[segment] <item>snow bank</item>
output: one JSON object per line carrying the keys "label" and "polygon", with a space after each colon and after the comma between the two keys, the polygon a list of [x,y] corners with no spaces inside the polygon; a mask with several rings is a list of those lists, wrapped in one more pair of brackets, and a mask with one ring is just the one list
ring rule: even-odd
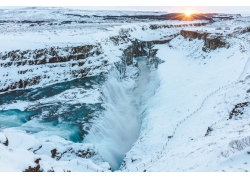
{"label": "snow bank", "polygon": [[[169,45],[159,45],[158,56],[165,61],[157,70],[157,75],[160,81],[159,88],[156,90],[155,95],[146,102],[144,116],[142,123],[140,135],[137,141],[132,148],[126,155],[125,159],[125,166],[120,170],[127,171],[214,171],[228,170],[233,171],[239,171],[235,163],[233,168],[229,168],[223,164],[223,169],[221,163],[226,161],[221,155],[224,149],[227,149],[231,140],[249,136],[249,118],[246,116],[240,118],[240,122],[233,120],[228,121],[229,113],[235,104],[247,101],[247,81],[242,84],[239,80],[244,79],[249,71],[248,62],[250,53],[245,51],[241,52],[237,51],[241,43],[237,42],[228,49],[224,48],[205,53],[201,49],[203,44],[202,40],[195,40],[189,41],[180,36],[172,40]],[[208,131],[209,126],[214,130]]]}

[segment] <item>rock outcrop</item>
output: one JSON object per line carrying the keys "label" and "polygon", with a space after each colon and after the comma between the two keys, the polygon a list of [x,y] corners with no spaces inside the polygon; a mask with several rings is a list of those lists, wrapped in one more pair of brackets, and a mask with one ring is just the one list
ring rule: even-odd
{"label": "rock outcrop", "polygon": [[180,34],[185,38],[193,39],[197,39],[205,41],[204,42],[204,47],[203,49],[205,52],[206,48],[209,49],[213,50],[217,48],[224,47],[226,46],[225,38],[223,36],[216,34],[214,34],[210,33],[201,31],[197,31],[181,30]]}
{"label": "rock outcrop", "polygon": [[[152,49],[154,48],[154,44],[163,44],[167,43],[179,34],[174,34],[165,39],[159,40],[145,41],[141,41],[137,39],[133,40],[132,41],[132,45],[128,46],[123,52],[120,62],[115,63],[115,65],[119,71],[121,75],[121,77],[124,77],[125,76],[126,66],[132,65],[132,64],[136,65],[134,61],[134,58],[141,56],[147,56],[148,62],[149,60],[151,64],[154,63],[155,63],[155,67],[158,67],[158,64],[162,62],[159,58],[156,58],[157,49]],[[116,43],[119,44],[119,42]]]}
{"label": "rock outcrop", "polygon": [[9,141],[7,137],[6,137],[4,133],[0,132],[0,144],[2,144],[6,146],[10,145],[9,144]]}
{"label": "rock outcrop", "polygon": [[9,144],[9,142],[7,138],[5,138],[7,139],[3,141],[1,140],[0,139],[0,143],[6,146],[10,145]]}
{"label": "rock outcrop", "polygon": [[194,23],[184,24],[170,25],[162,24],[164,25],[153,24],[148,27],[153,30],[161,28],[177,28],[182,27],[193,26],[200,27],[198,26],[203,26],[209,23],[205,23],[205,22],[203,23]]}
{"label": "rock outcrop", "polygon": [[[64,47],[57,47],[53,46],[48,48],[44,48],[32,50],[15,50],[7,52],[0,52],[0,67],[7,69],[1,74],[3,78],[0,81],[0,92],[7,92],[12,90],[25,89],[37,86],[45,86],[49,84],[61,82],[92,75],[98,71],[98,73],[107,73],[107,68],[104,68],[109,65],[107,58],[105,60],[106,55],[103,51],[101,43],[97,43],[95,44],[88,44],[80,46]],[[126,66],[134,63],[133,59],[139,56],[148,56],[148,58],[155,56],[156,55],[149,54],[150,49],[153,49],[154,44],[166,44],[180,33],[173,34],[158,40],[144,41],[131,38],[130,32],[135,31],[130,28],[123,28],[119,31],[119,35],[109,37],[109,42],[111,41],[115,46],[119,46],[122,44],[131,44],[125,50],[119,49],[124,52],[121,56],[121,62],[117,63],[120,67],[120,72],[125,72]],[[151,28],[168,28],[160,25],[156,27],[152,24]],[[180,26],[188,26],[191,24],[183,24]],[[173,25],[168,27],[173,29]],[[12,66],[16,71],[12,70]],[[202,24],[198,23],[197,26]],[[144,27],[148,29],[150,27]]]}
{"label": "rock outcrop", "polygon": [[245,33],[250,32],[250,27],[246,27],[240,32]]}
{"label": "rock outcrop", "polygon": [[75,61],[84,59],[95,54],[97,55],[101,54],[101,52],[100,47],[91,45],[83,45],[85,46],[67,47],[63,48],[57,47],[53,47],[41,49],[29,50],[24,51],[18,50],[14,50],[9,52],[1,53],[0,56],[0,67],[4,67],[15,66],[17,67],[27,65],[34,65],[49,64],[61,62],[65,62],[75,60]]}
{"label": "rock outcrop", "polygon": [[29,166],[28,168],[23,171],[24,172],[42,172],[42,169],[39,168],[41,168],[39,162],[41,159],[42,158],[39,158],[34,161],[37,165],[34,167]]}
{"label": "rock outcrop", "polygon": [[88,159],[95,155],[96,155],[95,150],[90,148],[84,149],[79,149],[81,148],[75,149],[71,147],[69,147],[63,150],[59,150],[55,148],[51,150],[51,158],[53,158],[57,160],[59,160],[66,154],[74,154],[78,157]]}
{"label": "rock outcrop", "polygon": [[[91,66],[92,61],[87,58],[92,57],[98,57],[102,52],[100,45],[82,45],[84,46],[66,47],[53,47],[41,49],[29,50],[22,51],[20,50],[14,50],[9,52],[5,52],[0,54],[0,68],[17,68],[17,73],[18,79],[9,79],[9,72],[3,75],[4,79],[0,83],[0,92],[6,92],[11,90],[20,89],[24,89],[41,83],[43,79],[51,79],[51,74],[46,73],[52,69],[59,68],[57,69],[68,68],[62,73],[58,72],[54,72],[60,76],[66,75],[71,77],[71,79],[81,77],[85,77],[92,70],[99,68],[99,66],[106,66],[107,64],[107,60],[100,58],[98,66]],[[60,79],[52,80],[53,81],[60,81]]]}
{"label": "rock outcrop", "polygon": [[176,34],[162,40],[143,41],[142,41],[135,39],[136,40],[132,41],[132,45],[128,47],[128,48],[123,51],[123,60],[127,63],[125,64],[129,65],[133,64],[133,58],[135,58],[141,56],[148,56],[148,58],[150,58],[156,56],[156,54],[157,50],[153,50],[155,44],[165,44],[172,40],[172,39],[178,35],[179,34]]}
{"label": "rock outcrop", "polygon": [[233,119],[231,118],[235,117],[239,115],[242,115],[244,112],[244,108],[248,106],[249,106],[250,103],[248,102],[244,102],[242,103],[236,104],[232,110],[229,115],[229,119]]}
{"label": "rock outcrop", "polygon": [[213,34],[208,34],[210,35],[206,36],[204,44],[205,47],[213,50],[217,48],[224,47],[226,46],[225,38],[224,37]]}
{"label": "rock outcrop", "polygon": [[206,32],[193,31],[185,30],[181,30],[180,33],[184,38],[194,39],[205,40],[208,35],[208,33]]}

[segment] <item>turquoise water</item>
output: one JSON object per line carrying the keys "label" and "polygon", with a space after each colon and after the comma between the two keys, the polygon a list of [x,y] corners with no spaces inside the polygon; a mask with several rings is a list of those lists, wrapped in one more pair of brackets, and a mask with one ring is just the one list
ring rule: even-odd
{"label": "turquoise water", "polygon": [[[146,57],[136,58],[141,75],[134,80],[129,79],[121,79],[117,70],[112,70],[108,75],[83,78],[47,86],[43,88],[38,88],[8,92],[0,95],[0,105],[16,103],[19,101],[34,102],[23,111],[15,109],[0,111],[0,129],[11,127],[23,130],[27,132],[32,133],[40,137],[47,137],[57,135],[61,137],[74,142],[93,143],[104,160],[110,164],[113,170],[117,170],[122,163],[124,156],[129,150],[137,139],[140,131],[140,119],[138,116],[142,102],[146,100],[141,97],[149,80],[150,67],[146,63]],[[102,103],[88,104],[82,103],[72,104],[57,100],[51,101],[42,100],[57,95],[67,90],[76,88],[91,89],[101,89],[102,97]],[[126,89],[129,87],[135,87],[135,82],[137,86],[133,91]]]}
{"label": "turquoise water", "polygon": [[1,126],[10,127],[17,127],[25,123],[30,120],[30,117],[36,112],[30,111],[22,112],[22,111],[15,109],[11,109],[13,110],[8,110],[0,111],[0,124]]}
{"label": "turquoise water", "polygon": [[[16,109],[4,110],[0,111],[0,129],[12,127],[19,129],[24,130],[30,133],[36,133],[43,136],[53,135],[57,135],[74,142],[81,142],[83,139],[83,137],[87,132],[91,126],[91,119],[97,116],[101,110],[103,110],[101,103],[91,104],[80,103],[76,104],[69,104],[58,101],[47,104],[46,103],[42,104],[40,103],[29,107],[23,111]],[[88,77],[60,83],[55,84],[41,88],[37,88],[24,90],[11,91],[6,93],[0,94],[0,105],[5,104],[10,104],[20,100],[23,101],[34,102],[42,99],[51,97],[61,93],[66,90],[77,88],[92,89],[96,88],[102,84],[105,80],[105,76],[96,76],[92,77]]]}

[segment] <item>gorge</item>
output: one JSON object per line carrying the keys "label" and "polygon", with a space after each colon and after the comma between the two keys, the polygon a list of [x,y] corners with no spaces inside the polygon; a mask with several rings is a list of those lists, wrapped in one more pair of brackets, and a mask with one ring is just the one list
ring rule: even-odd
{"label": "gorge", "polygon": [[[42,8],[25,8],[18,10],[0,10],[0,35],[1,41],[0,48],[0,171],[84,172],[137,171],[141,172],[176,171],[250,171],[244,163],[248,164],[249,138],[249,71],[250,49],[249,18],[238,15],[224,15],[228,18],[217,21],[218,14],[210,14],[194,15],[195,19],[189,20],[180,19],[184,14],[145,12],[129,12],[100,12],[40,7]],[[34,16],[28,17],[31,12]]]}

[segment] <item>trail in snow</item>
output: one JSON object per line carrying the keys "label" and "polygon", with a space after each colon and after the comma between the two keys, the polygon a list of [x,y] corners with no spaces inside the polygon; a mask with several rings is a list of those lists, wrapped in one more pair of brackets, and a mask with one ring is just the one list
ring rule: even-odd
{"label": "trail in snow", "polygon": [[[250,74],[247,72],[246,73],[246,69],[249,69],[250,63],[249,64],[250,60],[250,56],[249,58],[240,76],[239,75],[239,80],[242,79],[243,81],[242,77],[243,79],[243,75],[245,77]],[[242,40],[245,46],[248,51],[248,53],[250,53],[250,49],[249,48],[244,40]]]}
{"label": "trail in snow", "polygon": [[[209,98],[217,93],[221,90],[226,88],[234,84],[236,84],[245,80],[242,78],[245,78],[249,73],[245,70],[249,69],[250,63],[250,57],[249,57],[242,71],[237,80],[227,84],[227,85],[220,87],[211,93],[204,99],[199,107],[185,118],[177,124],[172,135],[172,138],[169,138],[165,144],[164,143],[160,152],[162,154],[155,156],[148,161],[145,162],[132,169],[127,169],[128,172],[135,171],[143,171],[145,166],[148,164],[150,164],[150,166],[146,168],[148,169],[154,166],[154,164],[168,153],[170,149],[169,149],[172,145],[173,147],[176,141],[179,141],[175,139],[178,138],[180,139],[183,138],[182,132],[185,130],[189,122],[187,120],[198,113],[199,113],[205,104],[205,103]],[[250,54],[250,50],[245,41],[243,39],[244,44]],[[174,136],[175,140],[175,141],[171,140]],[[161,169],[163,170],[166,168],[165,167]]]}

